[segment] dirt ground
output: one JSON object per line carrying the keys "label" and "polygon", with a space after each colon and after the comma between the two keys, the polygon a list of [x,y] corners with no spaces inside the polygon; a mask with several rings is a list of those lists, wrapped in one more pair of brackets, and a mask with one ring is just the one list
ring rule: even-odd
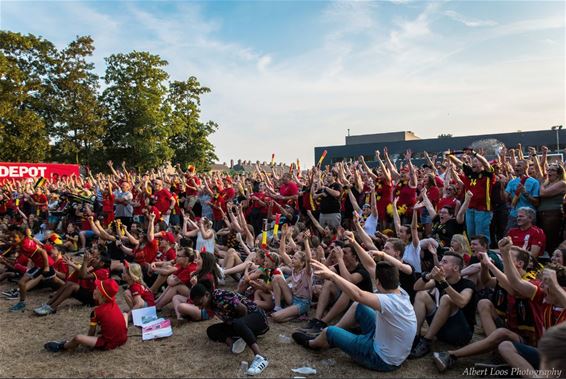
{"label": "dirt ground", "polygon": [[[92,352],[80,349],[72,353],[49,353],[43,349],[44,342],[71,338],[76,334],[85,334],[88,329],[90,309],[80,305],[76,300],[69,300],[61,306],[56,314],[44,317],[36,317],[31,310],[46,301],[50,293],[49,289],[38,289],[28,293],[27,310],[23,313],[9,313],[8,308],[15,300],[0,300],[0,377],[225,377],[238,377],[241,360],[251,361],[253,357],[249,349],[240,355],[233,355],[225,345],[208,341],[205,328],[219,320],[195,323],[185,323],[173,327],[173,337],[143,342],[139,328],[130,325],[128,344],[109,352],[98,351]],[[320,353],[307,351],[292,341],[285,343],[280,341],[279,335],[290,336],[294,330],[305,322],[292,322],[279,325],[271,322],[271,330],[258,340],[263,353],[269,360],[269,366],[260,377],[286,377],[303,376],[293,373],[291,369],[307,365],[316,369],[318,373],[310,377],[361,377],[397,378],[450,377],[460,376],[477,361],[489,361],[490,355],[459,360],[457,366],[444,375],[438,374],[430,355],[421,359],[406,361],[400,369],[391,373],[376,373],[354,364],[347,355],[336,349]],[[3,283],[0,287],[0,292],[15,287],[15,283]],[[435,342],[434,351],[445,350],[448,346]],[[123,299],[120,293],[117,302],[123,307]],[[474,340],[480,338],[477,328]],[[336,361],[328,363],[328,358]],[[166,309],[165,317],[170,316]]]}

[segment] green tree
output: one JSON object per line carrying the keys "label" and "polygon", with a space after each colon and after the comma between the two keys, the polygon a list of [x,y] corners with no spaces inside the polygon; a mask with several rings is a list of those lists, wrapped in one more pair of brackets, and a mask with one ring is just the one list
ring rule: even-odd
{"label": "green tree", "polygon": [[454,136],[451,134],[440,134],[439,136],[438,134],[438,139],[442,139],[451,138]]}
{"label": "green tree", "polygon": [[0,146],[0,159],[7,161],[25,161],[36,162],[45,159],[49,151],[48,131],[46,127],[45,116],[49,113],[44,98],[51,88],[49,80],[56,60],[56,50],[52,43],[39,37],[6,31],[0,31]]}
{"label": "green tree", "polygon": [[118,161],[125,160],[130,166],[134,166],[139,169],[147,169],[159,166],[173,156],[174,150],[168,143],[169,138],[172,134],[166,123],[167,115],[167,110],[163,103],[167,90],[164,82],[168,79],[168,75],[163,69],[168,63],[157,55],[135,51],[127,54],[114,54],[106,58],[107,66],[104,80],[108,86],[104,91],[102,97],[108,112],[108,128],[104,140],[105,151],[108,158]]}
{"label": "green tree", "polygon": [[200,120],[201,109],[200,108],[200,99],[202,95],[210,92],[209,88],[201,86],[197,79],[192,75],[187,81],[173,81],[169,86],[168,96],[165,103],[168,110],[168,122],[172,135],[169,141],[175,150],[173,159],[173,163],[179,163],[186,167],[187,164],[192,164],[200,170],[207,169],[214,160],[218,159],[215,154],[214,147],[207,138],[217,130],[218,126],[215,122],[209,121],[205,123]]}
{"label": "green tree", "polygon": [[82,36],[77,38],[58,54],[57,67],[52,80],[53,84],[53,92],[50,98],[57,112],[56,119],[51,128],[51,135],[55,143],[52,158],[56,160],[74,162],[78,164],[90,164],[94,151],[102,147],[101,138],[105,131],[106,121],[103,108],[98,98],[99,78],[94,72],[94,64],[86,61],[86,57],[91,57],[94,50],[93,39],[89,36]]}

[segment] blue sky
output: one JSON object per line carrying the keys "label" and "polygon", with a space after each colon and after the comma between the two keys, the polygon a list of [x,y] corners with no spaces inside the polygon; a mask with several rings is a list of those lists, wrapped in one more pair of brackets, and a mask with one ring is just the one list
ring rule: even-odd
{"label": "blue sky", "polygon": [[181,80],[193,75],[213,91],[202,99],[203,117],[218,122],[221,128],[212,138],[221,162],[232,159],[270,160],[272,153],[288,163],[299,158],[306,164],[313,164],[314,146],[343,144],[347,129],[356,134],[409,130],[424,138],[431,138],[443,133],[458,135],[542,129],[565,122],[565,3],[561,1],[351,1],[214,1],[200,2],[178,1],[0,1],[0,27],[5,30],[41,35],[62,48],[78,35],[92,35],[97,49],[93,59],[100,74],[104,73],[104,58],[112,53],[145,50],[160,55],[169,62],[168,71],[172,79]]}

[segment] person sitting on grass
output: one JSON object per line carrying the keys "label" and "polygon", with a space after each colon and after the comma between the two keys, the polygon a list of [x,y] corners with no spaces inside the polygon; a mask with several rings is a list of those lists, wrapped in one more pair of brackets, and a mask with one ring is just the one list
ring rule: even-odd
{"label": "person sitting on grass", "polygon": [[[350,298],[355,301],[338,323],[325,329],[317,337],[301,332],[292,333],[292,338],[299,344],[308,349],[315,350],[337,347],[351,356],[356,363],[375,371],[392,371],[398,369],[409,355],[413,338],[411,334],[417,332],[417,320],[408,295],[399,285],[399,272],[396,266],[389,262],[385,261],[378,262],[375,269],[377,294],[363,290],[331,270],[320,262],[312,261],[315,274],[333,282]],[[357,326],[362,329],[360,334],[355,334],[347,330]]]}
{"label": "person sitting on grass", "polygon": [[55,271],[52,266],[54,262],[46,250],[41,247],[35,240],[28,236],[26,229],[14,225],[9,229],[11,234],[11,243],[14,248],[19,248],[19,252],[27,257],[33,262],[33,266],[21,278],[18,283],[20,301],[9,308],[10,312],[24,311],[26,306],[26,296],[28,288],[28,282],[40,277],[48,284],[55,287],[61,287],[66,283],[57,277]]}
{"label": "person sitting on grass", "polygon": [[[206,282],[207,284],[207,288],[215,289],[218,285],[219,271],[216,264],[216,259],[213,254],[202,253],[197,261],[197,269],[191,274],[190,285],[192,289],[196,284]],[[172,301],[178,320],[187,319],[194,321],[206,320],[208,319],[207,314],[203,313],[203,310],[192,303],[189,297],[179,294],[173,297]]]}
{"label": "person sitting on grass", "polygon": [[270,311],[274,306],[272,295],[272,282],[275,277],[283,275],[279,268],[280,258],[277,253],[273,253],[266,249],[258,251],[258,255],[263,258],[263,265],[259,266],[258,269],[248,275],[248,265],[244,271],[243,282],[245,286],[253,291],[253,301],[261,308],[266,311]]}
{"label": "person sitting on grass", "polygon": [[[275,276],[273,280],[273,291],[275,304],[274,311],[271,316],[275,322],[285,322],[308,313],[312,297],[312,282],[313,278],[311,266],[311,251],[309,243],[310,236],[310,231],[306,232],[304,238],[304,251],[297,251],[291,259],[286,252],[286,239],[292,233],[292,229],[286,224],[283,224],[282,237],[280,244],[280,255],[285,263],[292,268],[291,279],[293,288],[289,288],[285,279],[282,275]],[[281,308],[282,300],[288,306],[285,308]]]}
{"label": "person sitting on grass", "polygon": [[187,248],[183,251],[178,251],[176,258],[176,264],[174,272],[167,276],[167,287],[160,296],[156,300],[156,306],[157,310],[160,310],[168,304],[169,304],[175,295],[180,294],[189,297],[190,288],[190,282],[192,275],[202,263],[202,258],[198,252],[195,253],[192,249]]}
{"label": "person sitting on grass", "polygon": [[248,375],[258,375],[268,366],[269,362],[261,353],[256,337],[265,334],[269,329],[267,316],[257,304],[236,292],[220,289],[212,290],[206,286],[206,282],[195,285],[191,290],[190,297],[192,302],[198,307],[211,311],[223,321],[207,328],[207,335],[210,340],[227,344],[234,354],[242,353],[248,345],[253,352],[254,358],[247,372]]}
{"label": "person sitting on grass", "polygon": [[[47,303],[33,310],[37,315],[42,316],[55,313],[58,307],[68,298],[72,297],[84,304],[90,306],[94,306],[93,292],[95,288],[94,280],[104,280],[110,278],[110,270],[111,258],[107,255],[106,250],[101,251],[97,249],[105,248],[98,245],[95,249],[94,245],[90,252],[85,252],[82,265],[71,275],[65,285],[60,288]],[[66,261],[71,265],[70,261]]]}
{"label": "person sitting on grass", "polygon": [[132,310],[156,305],[153,293],[149,289],[143,280],[143,274],[141,266],[136,263],[129,263],[124,260],[125,270],[123,274],[123,280],[127,282],[128,286],[124,293],[124,297],[128,308],[125,314],[125,319],[130,320]]}
{"label": "person sitting on grass", "polygon": [[[418,358],[422,357],[430,352],[432,341],[435,337],[444,342],[454,345],[465,345],[472,339],[475,322],[476,303],[474,283],[462,277],[461,272],[464,263],[462,256],[449,252],[444,254],[439,266],[435,266],[430,273],[423,272],[414,287],[417,292],[414,303],[414,307],[417,318],[417,333],[415,337],[415,346],[411,352],[410,358]],[[421,339],[420,330],[425,320],[429,323],[429,327],[425,335]],[[436,289],[431,294],[431,289]]]}
{"label": "person sitting on grass", "polygon": [[[81,345],[102,350],[111,350],[116,348],[125,344],[127,340],[127,328],[121,311],[115,300],[115,296],[118,292],[119,288],[117,283],[112,279],[107,279],[103,281],[96,280],[93,295],[94,300],[99,304],[91,313],[90,327],[87,335],[77,335],[68,341],[49,341],[43,347],[50,352],[59,352],[65,350],[72,350]],[[100,327],[100,336],[96,337],[96,331],[98,324]]]}

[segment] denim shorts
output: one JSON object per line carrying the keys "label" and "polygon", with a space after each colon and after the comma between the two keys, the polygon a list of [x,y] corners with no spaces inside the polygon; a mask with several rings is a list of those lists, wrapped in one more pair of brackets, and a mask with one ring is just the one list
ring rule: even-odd
{"label": "denim shorts", "polygon": [[432,218],[430,215],[430,214],[426,208],[423,208],[420,218],[422,224],[431,224],[432,222]]}
{"label": "denim shorts", "polygon": [[299,309],[299,315],[307,314],[309,312],[311,304],[311,301],[308,299],[295,296],[293,296],[292,305],[297,306]]}
{"label": "denim shorts", "polygon": [[348,354],[357,363],[369,369],[376,371],[392,371],[398,369],[398,366],[389,365],[380,357],[379,352],[375,350],[374,343],[375,327],[376,311],[365,305],[357,304],[355,318],[361,329],[361,334],[354,334],[344,329],[335,326],[331,326],[326,329],[326,334],[328,342],[331,346],[337,347]]}
{"label": "denim shorts", "polygon": [[530,365],[536,370],[538,370],[540,366],[540,357],[539,353],[537,349],[531,346],[522,343],[512,342],[519,355],[529,362]]}

